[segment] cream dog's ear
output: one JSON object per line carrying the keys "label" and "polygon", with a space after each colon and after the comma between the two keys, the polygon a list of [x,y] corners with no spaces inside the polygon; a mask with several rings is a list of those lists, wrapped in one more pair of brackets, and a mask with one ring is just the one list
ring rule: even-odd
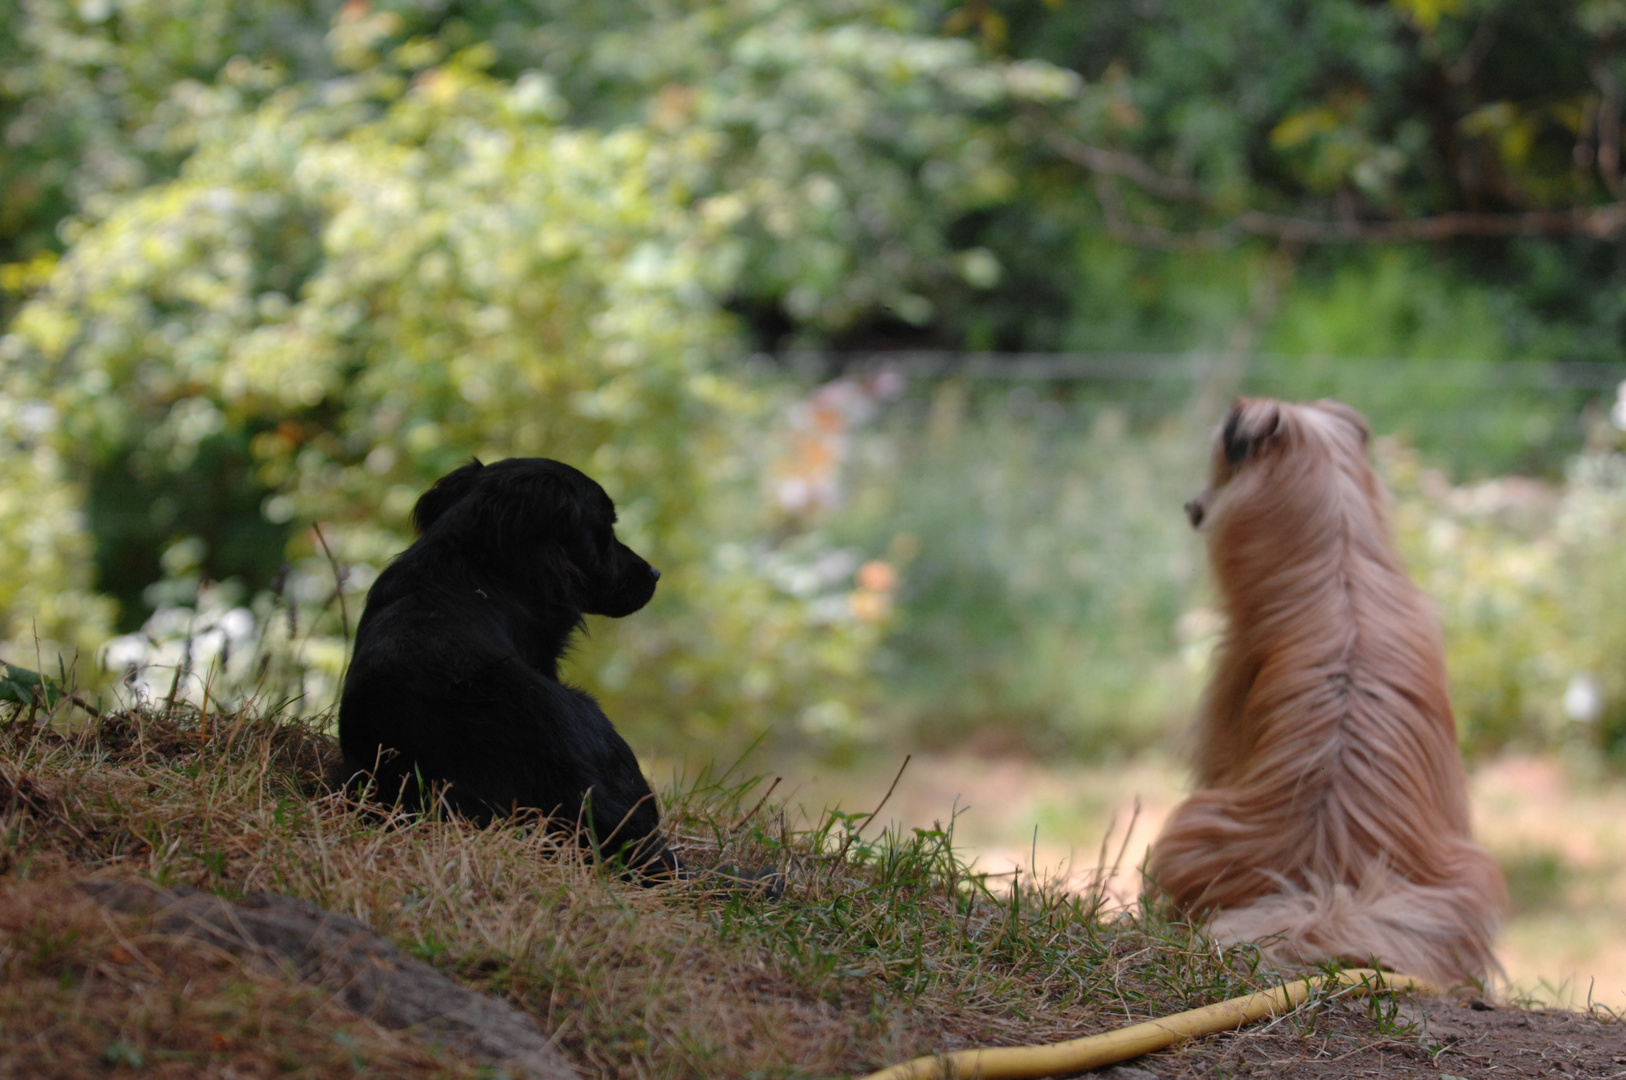
{"label": "cream dog's ear", "polygon": [[1352,425],[1358,431],[1363,446],[1370,444],[1371,430],[1367,420],[1359,411],[1344,403],[1333,399],[1320,399],[1313,404],[1316,409],[1336,416]]}
{"label": "cream dog's ear", "polygon": [[1238,467],[1278,435],[1281,429],[1282,418],[1279,406],[1272,401],[1250,401],[1238,398],[1224,424],[1221,435],[1221,443],[1227,463],[1233,468]]}

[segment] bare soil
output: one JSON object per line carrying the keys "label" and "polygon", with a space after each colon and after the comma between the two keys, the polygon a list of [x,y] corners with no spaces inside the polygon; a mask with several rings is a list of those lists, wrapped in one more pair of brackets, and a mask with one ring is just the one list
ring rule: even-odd
{"label": "bare soil", "polygon": [[1163,1080],[1221,1077],[1270,1077],[1274,1080],[1324,1080],[1361,1077],[1560,1078],[1626,1078],[1626,1026],[1612,1016],[1559,1010],[1532,1010],[1464,1001],[1422,1000],[1403,1004],[1386,1023],[1373,1019],[1362,1005],[1323,1009],[1309,1030],[1294,1030],[1291,1019],[1203,1041],[1136,1061],[1133,1065]]}

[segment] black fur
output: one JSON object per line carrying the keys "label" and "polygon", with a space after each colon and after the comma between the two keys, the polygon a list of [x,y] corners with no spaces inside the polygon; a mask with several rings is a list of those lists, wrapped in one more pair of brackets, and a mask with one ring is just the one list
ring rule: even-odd
{"label": "black fur", "polygon": [[625,617],[650,601],[660,573],[614,536],[614,504],[597,483],[568,465],[542,458],[515,458],[485,466],[476,460],[441,478],[419,499],[412,516],[421,536],[380,575],[368,595],[341,701],[339,726],[345,776],[352,792],[369,787],[376,798],[420,809],[435,790],[457,814],[480,821],[528,810],[544,813],[555,828],[588,824],[603,854],[618,854],[644,875],[677,872],[678,861],[660,840],[658,809],[633,753],[589,694],[560,682],[558,665],[586,614]]}
{"label": "black fur", "polygon": [[1223,447],[1227,462],[1233,467],[1240,464],[1245,458],[1250,447],[1246,439],[1239,437],[1238,429],[1242,413],[1241,405],[1236,405],[1228,414],[1223,425],[1220,442]]}

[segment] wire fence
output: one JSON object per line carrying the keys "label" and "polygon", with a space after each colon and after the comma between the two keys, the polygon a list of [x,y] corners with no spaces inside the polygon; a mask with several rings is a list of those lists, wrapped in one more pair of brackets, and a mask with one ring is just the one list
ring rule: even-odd
{"label": "wire fence", "polygon": [[760,355],[758,363],[814,381],[895,379],[917,389],[906,397],[920,401],[920,391],[955,379],[968,385],[979,400],[999,400],[1001,386],[1011,410],[1056,423],[1088,421],[1106,411],[1120,412],[1135,422],[1181,420],[1205,428],[1235,392],[1300,399],[1338,397],[1365,411],[1379,433],[1400,433],[1430,457],[1460,472],[1553,472],[1612,418],[1626,428],[1626,364],[1573,361],[1492,362],[1459,358],[1435,359],[1258,353],[1236,356],[1217,351],[1161,352],[986,352],[935,350],[805,351]]}
{"label": "wire fence", "polygon": [[[816,378],[893,371],[911,377],[1066,382],[1088,381],[1187,384],[1210,377],[1226,359],[1218,351],[1174,352],[991,352],[936,350],[805,351],[760,354],[754,359]],[[1243,373],[1249,379],[1267,381],[1300,378],[1307,372],[1405,372],[1410,381],[1441,387],[1571,393],[1580,390],[1616,392],[1626,376],[1626,364],[1578,361],[1488,362],[1448,358],[1433,360],[1393,357],[1345,357],[1321,354],[1257,353],[1247,360]]]}

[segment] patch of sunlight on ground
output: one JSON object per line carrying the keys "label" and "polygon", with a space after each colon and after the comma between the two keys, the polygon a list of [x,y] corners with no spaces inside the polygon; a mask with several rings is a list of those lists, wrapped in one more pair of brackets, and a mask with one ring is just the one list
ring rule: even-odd
{"label": "patch of sunlight on ground", "polygon": [[1589,998],[1618,1012],[1626,1012],[1626,782],[1582,775],[1550,758],[1508,758],[1486,764],[1475,774],[1472,791],[1478,837],[1494,852],[1507,874],[1513,909],[1498,949],[1515,989],[1545,1002],[1585,1006]]}
{"label": "patch of sunlight on ground", "polygon": [[[1477,838],[1494,852],[1508,876],[1513,908],[1498,947],[1515,995],[1544,1003],[1585,1007],[1589,1000],[1626,1013],[1626,781],[1581,775],[1551,758],[1510,757],[1482,765],[1471,780]],[[1132,899],[1139,887],[1139,867],[1150,842],[1183,793],[1185,778],[1169,760],[1144,758],[1111,765],[1052,766],[1016,758],[915,755],[879,816],[904,828],[946,826],[955,812],[956,847],[987,871],[1038,870],[1082,888],[1090,882],[1106,851],[1109,865],[1124,852],[1110,890],[1121,902]],[[778,796],[810,818],[827,806],[854,812],[872,811],[884,796],[901,762],[900,758],[855,771],[786,769]]]}
{"label": "patch of sunlight on ground", "polygon": [[[1119,866],[1109,886],[1114,897],[1127,903],[1139,890],[1141,862],[1152,839],[1181,796],[1181,774],[1171,762],[1144,757],[1108,767],[1079,765],[1054,768],[1017,757],[936,756],[915,754],[879,815],[882,821],[925,829],[955,821],[955,847],[981,870],[998,873],[1039,871],[1081,886],[1091,881],[1102,862]],[[778,797],[811,819],[825,806],[860,813],[874,810],[890,787],[902,757],[866,769],[797,772],[786,768]]]}

